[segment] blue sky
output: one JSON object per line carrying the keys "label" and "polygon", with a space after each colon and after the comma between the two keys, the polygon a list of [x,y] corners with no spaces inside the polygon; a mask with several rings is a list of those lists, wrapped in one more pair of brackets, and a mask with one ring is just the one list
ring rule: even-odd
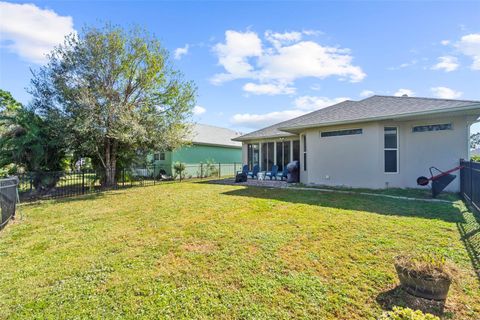
{"label": "blue sky", "polygon": [[[30,68],[35,69],[44,62],[43,53],[61,40],[65,33],[80,29],[84,25],[100,25],[107,21],[123,26],[139,25],[156,35],[170,52],[175,66],[184,72],[186,78],[196,81],[199,95],[194,119],[199,122],[227,127],[246,132],[329,105],[346,98],[358,100],[372,94],[406,94],[418,96],[480,100],[480,2],[206,2],[102,1],[98,2],[78,1],[36,1],[32,2],[0,2],[0,87],[11,92],[21,102],[28,103],[30,97],[25,91],[30,79]],[[473,131],[480,131],[480,125],[476,125]]]}

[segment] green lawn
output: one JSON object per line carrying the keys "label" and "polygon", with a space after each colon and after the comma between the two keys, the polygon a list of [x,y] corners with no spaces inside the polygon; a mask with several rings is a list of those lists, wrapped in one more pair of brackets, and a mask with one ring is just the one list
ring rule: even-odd
{"label": "green lawn", "polygon": [[445,318],[478,319],[480,314],[480,287],[472,263],[478,265],[480,235],[478,222],[461,203],[430,203],[346,194],[324,193],[316,191],[277,190],[187,182],[116,191],[74,199],[45,202],[21,207],[25,219],[10,224],[0,232],[0,319],[173,318],[257,318],[374,319],[392,303],[403,303],[395,288],[398,282],[392,263],[395,255],[404,252],[419,251],[440,252],[448,256],[458,266],[458,281],[454,283],[445,307]]}

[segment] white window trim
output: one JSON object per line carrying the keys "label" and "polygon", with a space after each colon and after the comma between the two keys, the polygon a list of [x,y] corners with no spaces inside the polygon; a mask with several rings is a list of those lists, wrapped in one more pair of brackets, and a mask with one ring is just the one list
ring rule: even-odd
{"label": "white window trim", "polygon": [[[394,174],[398,174],[400,173],[399,152],[399,127],[397,126],[389,126],[387,125],[383,127],[383,139],[382,139],[384,147],[383,148],[383,158],[384,174],[390,175]],[[396,164],[397,164],[396,168],[396,172],[386,172],[385,169],[385,151],[389,151],[388,150],[392,151],[396,151]],[[385,128],[396,128],[396,136],[397,148],[385,148]]]}

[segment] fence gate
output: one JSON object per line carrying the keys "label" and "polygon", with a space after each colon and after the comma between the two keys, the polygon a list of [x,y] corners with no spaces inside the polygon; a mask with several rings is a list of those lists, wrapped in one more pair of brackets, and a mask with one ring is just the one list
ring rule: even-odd
{"label": "fence gate", "polygon": [[461,194],[464,199],[473,206],[476,210],[480,212],[480,162],[467,161],[461,160],[460,165],[464,167],[461,170],[460,176],[461,182]]}
{"label": "fence gate", "polygon": [[17,199],[17,194],[18,178],[14,177],[16,178],[0,179],[0,228],[1,230],[14,215],[15,215]]}

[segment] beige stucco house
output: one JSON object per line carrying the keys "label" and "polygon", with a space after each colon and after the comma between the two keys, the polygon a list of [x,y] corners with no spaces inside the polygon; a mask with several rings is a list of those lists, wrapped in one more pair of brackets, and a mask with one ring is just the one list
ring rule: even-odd
{"label": "beige stucco house", "polygon": [[[429,167],[434,166],[442,170],[447,170],[459,165],[459,159],[469,159],[469,146],[470,126],[480,119],[480,101],[453,100],[411,97],[373,96],[360,101],[345,101],[284,122],[279,123],[234,139],[242,142],[242,154],[243,162],[251,167],[257,163],[262,171],[270,170],[273,164],[277,164],[280,169],[292,160],[299,160],[301,164],[300,181],[307,184],[354,187],[377,188],[398,187],[403,188],[418,187],[415,180],[420,176],[429,176]],[[459,191],[459,178],[446,189],[450,191]]]}

